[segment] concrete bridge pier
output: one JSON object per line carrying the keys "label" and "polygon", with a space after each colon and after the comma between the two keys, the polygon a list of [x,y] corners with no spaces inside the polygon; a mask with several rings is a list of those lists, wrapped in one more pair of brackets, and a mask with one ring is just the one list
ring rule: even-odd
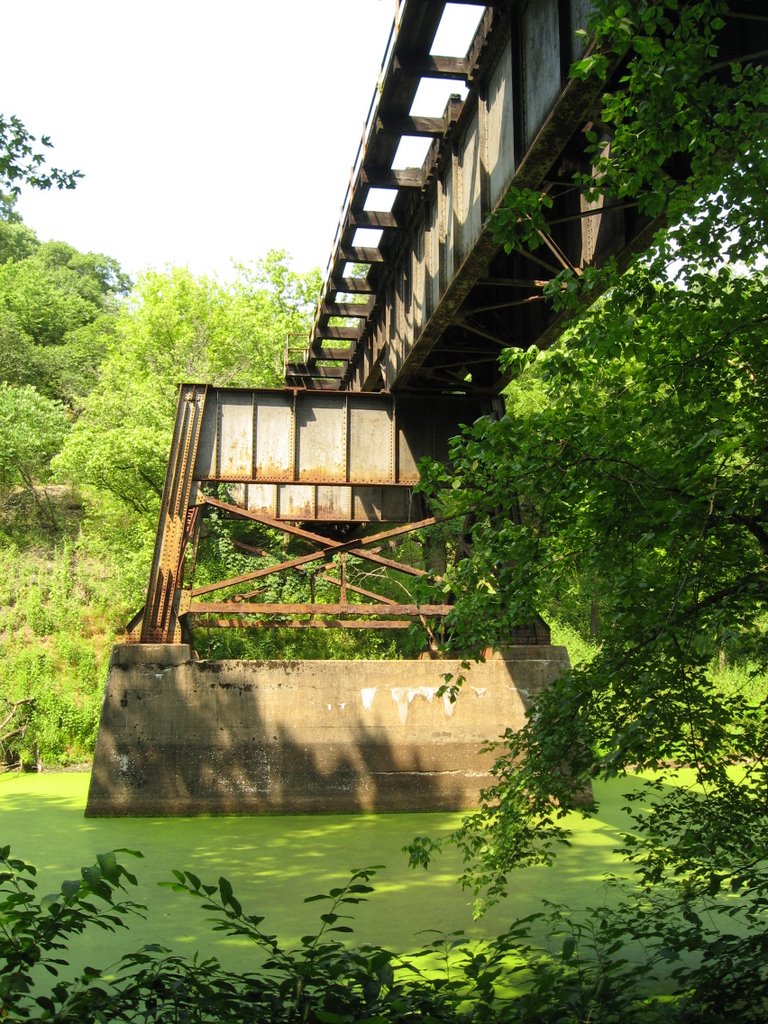
{"label": "concrete bridge pier", "polygon": [[[134,644],[115,646],[107,679],[86,816],[119,816],[453,810],[476,806],[480,789],[489,784],[493,755],[478,753],[482,743],[524,723],[526,710],[539,692],[569,667],[566,648],[546,645],[512,646],[465,671],[453,660],[376,661],[199,661],[185,644]],[[436,695],[447,673],[467,678],[455,703]]]}

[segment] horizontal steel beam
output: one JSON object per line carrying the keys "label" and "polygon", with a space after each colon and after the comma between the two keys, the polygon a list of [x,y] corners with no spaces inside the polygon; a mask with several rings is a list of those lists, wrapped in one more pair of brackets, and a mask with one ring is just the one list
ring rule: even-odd
{"label": "horizontal steel beam", "polygon": [[323,313],[335,317],[365,318],[369,315],[374,305],[373,299],[368,299],[360,303],[342,302],[326,302],[323,307]]}
{"label": "horizontal steel beam", "polygon": [[297,603],[268,603],[198,602],[192,601],[187,608],[187,614],[208,614],[225,613],[241,615],[288,615],[309,614],[338,616],[342,615],[405,616],[446,616],[453,610],[453,606],[445,604],[428,605],[375,603],[368,604],[342,603],[327,604]]}
{"label": "horizontal steel beam", "polygon": [[344,371],[340,368],[336,367],[329,367],[315,363],[310,366],[303,364],[289,363],[286,372],[289,375],[295,375],[309,380],[334,379],[342,379],[344,375]]}
{"label": "horizontal steel beam", "polygon": [[197,625],[203,628],[256,629],[361,629],[388,630],[407,629],[413,626],[413,620],[345,620],[314,618],[310,620],[252,619],[225,618],[211,619],[204,618],[197,621]]}
{"label": "horizontal steel beam", "polygon": [[354,246],[342,246],[339,251],[339,258],[346,262],[365,264],[385,263],[385,257],[378,248]]}
{"label": "horizontal steel beam", "polygon": [[399,221],[395,214],[388,212],[369,210],[357,210],[351,209],[349,215],[348,222],[349,226],[354,228],[375,229],[395,229],[401,226]]}
{"label": "horizontal steel beam", "polygon": [[389,117],[383,116],[380,122],[382,131],[400,136],[406,135],[410,136],[434,138],[442,136],[447,130],[446,118],[440,117],[418,117],[412,116],[402,117]]}
{"label": "horizontal steel beam", "polygon": [[377,290],[377,284],[366,277],[354,277],[336,276],[331,279],[331,290],[337,293],[348,294],[375,294]]}
{"label": "horizontal steel beam", "polygon": [[348,362],[351,360],[354,350],[351,348],[340,348],[336,349],[323,346],[313,346],[313,354],[319,361]]}
{"label": "horizontal steel beam", "polygon": [[370,187],[404,189],[421,189],[424,184],[424,176],[421,168],[392,169],[382,168],[366,168],[361,173],[361,183]]}
{"label": "horizontal steel beam", "polygon": [[358,324],[354,326],[331,326],[317,327],[314,336],[314,340],[347,340],[356,341],[360,336],[364,325]]}
{"label": "horizontal steel beam", "polygon": [[422,77],[466,81],[471,71],[471,66],[468,60],[464,58],[430,55],[414,57],[402,56],[395,59],[393,70],[394,74],[405,74],[421,78]]}

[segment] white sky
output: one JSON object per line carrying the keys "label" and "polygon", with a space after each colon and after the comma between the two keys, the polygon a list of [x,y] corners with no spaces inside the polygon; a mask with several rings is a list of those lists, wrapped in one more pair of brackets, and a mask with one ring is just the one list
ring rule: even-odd
{"label": "white sky", "polygon": [[[188,266],[196,273],[231,275],[231,260],[253,261],[271,248],[287,249],[298,271],[327,262],[347,184],[395,12],[395,0],[132,0],[129,4],[109,0],[0,0],[0,24],[6,40],[0,65],[0,112],[18,115],[33,134],[52,138],[51,162],[68,170],[78,168],[86,175],[75,191],[37,193],[26,189],[17,210],[42,239],[59,238],[84,251],[100,251],[115,257],[130,274],[174,264]],[[434,52],[465,53],[468,17],[474,27],[482,7],[448,8],[460,24]],[[446,97],[442,95],[420,113],[441,113]]]}

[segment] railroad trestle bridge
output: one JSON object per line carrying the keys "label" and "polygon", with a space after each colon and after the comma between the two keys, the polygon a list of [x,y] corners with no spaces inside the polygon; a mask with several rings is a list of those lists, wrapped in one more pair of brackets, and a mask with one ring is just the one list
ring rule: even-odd
{"label": "railroad trestle bridge", "polygon": [[[106,691],[87,814],[428,808],[469,806],[489,780],[490,760],[476,752],[486,738],[522,725],[531,699],[568,665],[564,649],[551,647],[544,623],[521,624],[507,651],[476,668],[455,709],[439,695],[442,676],[461,672],[460,663],[444,661],[395,663],[195,662],[185,641],[194,622],[216,626],[403,629],[418,621],[430,638],[451,605],[396,599],[347,579],[347,557],[411,580],[427,573],[392,554],[390,542],[435,524],[417,492],[419,458],[447,459],[449,438],[480,415],[495,415],[506,380],[499,356],[507,349],[550,345],[564,328],[563,316],[548,299],[547,286],[564,270],[580,273],[611,258],[622,266],[647,245],[658,225],[641,215],[635,204],[589,199],[573,180],[591,172],[586,130],[605,132],[598,119],[605,82],[569,79],[570,65],[589,54],[590,0],[452,0],[477,9],[477,28],[465,54],[439,54],[433,46],[447,0],[401,0],[354,165],[310,335],[287,352],[283,390],[219,388],[197,383],[182,384],[145,607],[127,627],[126,643],[116,648]],[[201,582],[192,573],[202,521],[212,511],[303,542],[308,551],[225,579]],[[534,189],[551,200],[536,248],[505,251],[493,238],[488,221],[513,189]],[[337,601],[298,603],[265,601],[261,587],[271,576],[319,567],[324,586],[335,588]],[[753,0],[723,28],[724,54],[765,59],[768,24]],[[441,113],[424,116],[412,105],[424,79],[444,79],[452,90]],[[401,142],[425,139],[420,165],[400,166]]]}
{"label": "railroad trestle bridge", "polygon": [[[584,132],[599,109],[600,85],[568,79],[569,66],[587,52],[588,0],[477,3],[478,25],[466,54],[437,55],[432,44],[446,8],[446,0],[402,0],[352,171],[310,336],[287,354],[284,393],[235,392],[190,385],[182,387],[146,609],[127,629],[130,642],[179,642],[182,622],[305,625],[307,608],[264,606],[251,588],[233,595],[232,588],[260,578],[219,581],[226,600],[211,600],[212,585],[184,587],[184,563],[195,546],[201,515],[213,508],[306,539],[326,561],[349,550],[368,559],[386,557],[371,550],[392,537],[392,527],[375,542],[360,537],[383,524],[399,523],[402,531],[424,527],[429,519],[413,495],[419,457],[446,458],[448,438],[479,415],[493,413],[506,380],[498,358],[506,348],[548,344],[561,328],[561,319],[544,295],[545,285],[564,269],[594,265],[611,256],[625,261],[653,227],[634,208],[589,201],[573,186],[573,171],[589,169]],[[379,593],[355,593],[340,579],[340,601],[313,612],[314,626],[357,626],[397,628],[442,617],[450,606],[389,603]],[[545,190],[553,200],[539,249],[506,252],[492,239],[487,220],[514,187]],[[452,90],[441,116],[415,116],[413,103],[424,78],[445,80]],[[419,167],[399,167],[401,141],[424,138],[426,153]],[[227,483],[226,500],[214,507],[209,482]],[[521,627],[530,638],[548,642],[546,629]],[[358,539],[345,545],[338,538],[342,527]],[[285,560],[284,571],[294,571],[296,560]]]}

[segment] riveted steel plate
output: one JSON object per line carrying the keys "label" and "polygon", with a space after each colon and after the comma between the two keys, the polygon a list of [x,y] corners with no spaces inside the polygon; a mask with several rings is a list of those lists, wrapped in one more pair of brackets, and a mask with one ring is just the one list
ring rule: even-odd
{"label": "riveted steel plate", "polygon": [[418,481],[418,460],[424,455],[444,462],[448,453],[448,439],[458,432],[458,426],[491,409],[485,401],[456,396],[371,394],[258,389],[208,388],[194,472],[195,483],[229,483],[229,500],[250,511],[284,521],[385,522],[409,522],[419,516],[412,488]]}

